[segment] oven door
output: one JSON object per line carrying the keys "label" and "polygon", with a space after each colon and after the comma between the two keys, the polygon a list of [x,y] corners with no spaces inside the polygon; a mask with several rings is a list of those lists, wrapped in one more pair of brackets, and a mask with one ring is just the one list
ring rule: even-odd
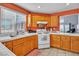
{"label": "oven door", "polygon": [[38,44],[46,44],[50,43],[50,36],[47,34],[39,34],[38,37]]}

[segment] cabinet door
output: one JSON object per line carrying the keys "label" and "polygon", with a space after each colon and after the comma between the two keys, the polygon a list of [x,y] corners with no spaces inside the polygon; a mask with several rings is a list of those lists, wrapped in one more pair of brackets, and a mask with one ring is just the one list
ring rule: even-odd
{"label": "cabinet door", "polygon": [[44,20],[49,23],[46,25],[49,27],[51,27],[51,20],[50,22],[51,18],[50,16],[43,16],[46,18]]}
{"label": "cabinet door", "polygon": [[61,43],[60,36],[58,35],[53,35],[53,40],[52,45],[55,47],[60,48],[61,47]]}
{"label": "cabinet door", "polygon": [[34,44],[33,37],[31,37],[30,40],[31,51],[34,47]]}
{"label": "cabinet door", "polygon": [[36,34],[33,39],[34,41],[34,48],[36,48],[37,50],[38,46],[38,36]]}
{"label": "cabinet door", "polygon": [[34,48],[32,36],[30,37],[26,37],[26,45],[25,43],[26,47],[25,49],[27,53],[26,54],[28,53]]}
{"label": "cabinet door", "polygon": [[12,51],[13,49],[12,41],[10,41],[2,43],[10,50]]}
{"label": "cabinet door", "polygon": [[53,47],[53,35],[51,33],[50,38],[50,46]]}
{"label": "cabinet door", "polygon": [[23,56],[24,55],[23,48],[24,44],[18,44],[17,46],[13,46],[13,52],[18,56]]}
{"label": "cabinet door", "polygon": [[29,46],[30,48],[28,40],[25,44],[24,42],[23,49],[23,55],[25,55],[29,53],[30,51],[30,50]]}
{"label": "cabinet door", "polygon": [[39,21],[40,17],[41,16],[35,15],[34,16],[32,15],[31,23],[31,27],[37,27],[37,21]]}
{"label": "cabinet door", "polygon": [[61,48],[66,50],[70,50],[71,45],[70,38],[69,36],[61,36]]}
{"label": "cabinet door", "polygon": [[79,54],[79,37],[74,37],[76,36],[72,37],[71,38],[71,51],[78,52]]}
{"label": "cabinet door", "polygon": [[33,40],[32,36],[28,38],[28,43],[30,52],[33,48],[33,46],[32,42],[33,44],[32,40]]}
{"label": "cabinet door", "polygon": [[59,23],[59,21],[58,16],[51,16],[51,26],[54,27],[58,27]]}

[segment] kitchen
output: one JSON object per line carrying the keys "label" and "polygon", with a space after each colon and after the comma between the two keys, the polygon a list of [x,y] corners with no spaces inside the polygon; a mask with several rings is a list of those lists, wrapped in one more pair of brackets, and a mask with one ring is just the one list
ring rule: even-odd
{"label": "kitchen", "polygon": [[[56,4],[50,3],[45,4],[43,3],[37,3],[39,4],[31,3],[13,3],[15,4],[11,3],[0,3],[0,56],[41,56],[39,55],[44,56],[70,56],[74,55],[78,56],[79,54],[79,6],[78,8],[79,4],[79,3],[70,3],[68,6],[67,3],[54,3]],[[45,9],[48,8],[50,9]],[[52,10],[51,8],[52,6]],[[55,6],[57,7],[54,7]]]}

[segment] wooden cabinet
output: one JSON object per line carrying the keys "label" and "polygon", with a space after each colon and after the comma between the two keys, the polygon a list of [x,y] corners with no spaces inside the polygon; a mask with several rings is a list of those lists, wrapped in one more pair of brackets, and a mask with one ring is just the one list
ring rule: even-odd
{"label": "wooden cabinet", "polygon": [[25,42],[24,38],[20,38],[20,39],[13,40],[13,51],[17,56],[21,56],[24,55],[24,50],[25,52],[24,48],[25,50]]}
{"label": "wooden cabinet", "polygon": [[33,48],[32,45],[33,45],[31,39],[32,41],[32,37],[30,36],[31,37],[26,37],[16,40],[13,41],[13,51],[17,56],[21,56],[25,55],[30,52]]}
{"label": "wooden cabinet", "polygon": [[13,47],[13,52],[18,56],[23,56],[24,55],[23,52],[23,48],[24,44],[23,43],[18,45],[17,45]]}
{"label": "wooden cabinet", "polygon": [[51,34],[50,38],[52,39],[50,41],[51,47],[55,47],[60,48],[62,49],[71,51],[79,53],[79,36],[71,36],[59,35]]}
{"label": "wooden cabinet", "polygon": [[22,43],[20,44],[19,44],[13,47],[13,52],[18,56],[23,56],[27,54],[30,50],[28,47],[29,47],[28,43]]}
{"label": "wooden cabinet", "polygon": [[59,17],[57,16],[51,16],[51,27],[58,27],[59,25]]}
{"label": "wooden cabinet", "polygon": [[8,48],[14,53],[18,56],[23,56],[27,54],[32,50],[36,48],[38,48],[38,36],[37,35],[33,35],[33,36],[24,37],[22,38],[16,39],[12,41],[4,42],[3,44]]}
{"label": "wooden cabinet", "polygon": [[38,47],[38,36],[36,34],[33,38],[34,44],[34,48],[37,49]]}
{"label": "wooden cabinet", "polygon": [[5,42],[3,43],[8,49],[12,51],[13,49],[13,42],[11,41],[7,41],[9,42]]}
{"label": "wooden cabinet", "polygon": [[31,52],[32,49],[34,49],[33,38],[33,36],[29,37],[27,37],[26,41],[28,44],[28,48]]}
{"label": "wooden cabinet", "polygon": [[[34,36],[29,36],[29,37],[26,37],[16,40],[13,41],[13,45],[15,46],[13,47],[13,51],[15,54],[19,56],[22,55],[22,56],[25,55],[30,52],[31,50],[33,50],[34,48],[37,48],[37,41],[36,40],[37,40],[37,35],[34,35]],[[34,40],[35,40],[35,41]],[[20,49],[20,50],[19,50]],[[18,51],[19,51],[19,52]]]}
{"label": "wooden cabinet", "polygon": [[71,51],[78,52],[79,54],[79,37],[75,36],[72,36],[71,39]]}
{"label": "wooden cabinet", "polygon": [[51,20],[50,22],[51,18],[50,20],[51,17],[48,15],[42,15],[36,14],[32,14],[31,19],[31,27],[36,28],[37,28],[37,22],[40,21],[44,21],[48,22],[47,26],[50,27],[51,23],[50,24]]}
{"label": "wooden cabinet", "polygon": [[20,39],[13,40],[13,46],[15,46],[24,42],[24,38],[18,38]]}
{"label": "wooden cabinet", "polygon": [[61,38],[61,48],[66,50],[70,50],[71,49],[71,45],[70,36],[66,36],[62,35]]}
{"label": "wooden cabinet", "polygon": [[59,48],[61,47],[61,44],[60,35],[52,35],[51,38],[51,46]]}
{"label": "wooden cabinet", "polygon": [[51,27],[51,16],[44,16],[44,19],[47,23],[48,21],[47,27]]}
{"label": "wooden cabinet", "polygon": [[37,21],[42,21],[43,19],[44,18],[39,15],[32,15],[31,20],[31,27],[37,28]]}

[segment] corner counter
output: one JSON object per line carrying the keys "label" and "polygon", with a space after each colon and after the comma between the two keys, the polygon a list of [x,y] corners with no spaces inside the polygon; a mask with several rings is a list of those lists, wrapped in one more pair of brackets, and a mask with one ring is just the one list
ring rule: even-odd
{"label": "corner counter", "polygon": [[50,41],[51,47],[54,47],[66,50],[74,52],[79,53],[79,33],[51,33],[50,37],[51,37]]}
{"label": "corner counter", "polygon": [[[2,43],[14,41],[22,38],[34,36],[35,35],[37,35],[37,33],[26,33],[22,35],[18,35],[14,37],[8,37],[10,36],[4,37],[0,37],[0,56],[16,56],[13,51],[10,50],[11,46],[9,43],[9,47],[9,48],[7,47],[6,48],[5,44]],[[28,40],[27,38],[26,40]],[[17,41],[16,43],[18,43]],[[34,37],[32,37],[32,38],[33,38]],[[32,48],[31,47],[31,49],[32,49]]]}

